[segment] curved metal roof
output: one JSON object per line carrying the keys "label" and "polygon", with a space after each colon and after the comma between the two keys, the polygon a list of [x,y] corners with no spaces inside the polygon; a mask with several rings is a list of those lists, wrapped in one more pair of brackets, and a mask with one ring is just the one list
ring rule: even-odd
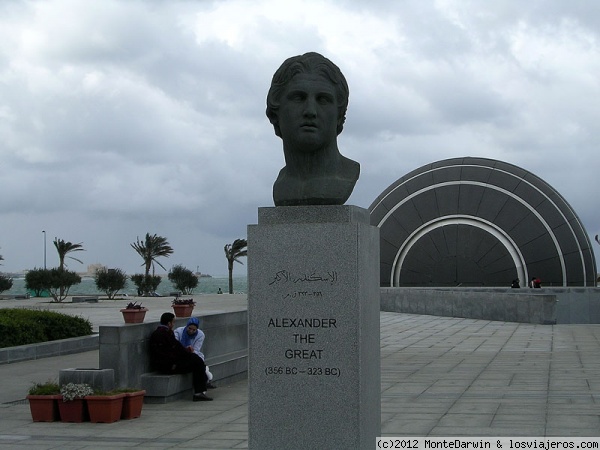
{"label": "curved metal roof", "polygon": [[523,287],[532,276],[541,278],[543,286],[596,286],[596,266],[591,242],[581,222],[568,202],[552,187],[534,174],[514,165],[492,159],[466,157],[444,160],[423,166],[409,173],[389,186],[370,206],[371,223],[380,228],[381,254],[381,286],[510,286],[512,279],[519,278]]}

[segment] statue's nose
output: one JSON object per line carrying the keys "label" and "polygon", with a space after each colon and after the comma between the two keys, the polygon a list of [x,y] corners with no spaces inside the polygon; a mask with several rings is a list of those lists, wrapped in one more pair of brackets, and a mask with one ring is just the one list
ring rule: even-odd
{"label": "statue's nose", "polygon": [[316,101],[314,98],[310,97],[308,99],[307,97],[304,107],[304,116],[309,117],[316,117],[317,114]]}

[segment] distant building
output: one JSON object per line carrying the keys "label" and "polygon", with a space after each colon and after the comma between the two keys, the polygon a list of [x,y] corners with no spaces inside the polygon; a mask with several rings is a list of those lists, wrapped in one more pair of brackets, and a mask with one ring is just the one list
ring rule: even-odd
{"label": "distant building", "polygon": [[512,280],[519,278],[522,286],[526,286],[531,277],[539,277],[543,286],[596,286],[597,272],[591,241],[575,211],[555,189],[534,174],[514,165],[492,159],[465,157],[435,162],[416,169],[391,184],[370,206],[371,224],[380,228],[380,280],[382,286],[466,286],[510,286]]}
{"label": "distant building", "polygon": [[86,276],[94,277],[96,275],[97,271],[102,270],[107,268],[104,265],[97,263],[93,264],[87,265],[87,269]]}

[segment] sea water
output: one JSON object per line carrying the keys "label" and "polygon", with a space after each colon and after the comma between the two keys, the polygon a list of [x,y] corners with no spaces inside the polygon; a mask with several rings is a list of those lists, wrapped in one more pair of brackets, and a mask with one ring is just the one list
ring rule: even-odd
{"label": "sea water", "polygon": [[[214,294],[218,293],[219,287],[224,294],[229,292],[227,277],[201,277],[197,287],[193,290],[192,294]],[[98,290],[95,284],[95,279],[88,277],[82,277],[81,283],[73,286],[69,291],[69,295],[105,295],[105,293]],[[26,294],[25,282],[24,278],[13,278],[13,285],[10,290],[2,292],[1,294],[18,295]],[[240,293],[247,293],[247,277],[233,277],[233,292],[237,294]],[[156,292],[162,296],[168,296],[177,290],[167,278],[163,279]],[[125,288],[118,293],[137,296],[137,288],[129,279]]]}

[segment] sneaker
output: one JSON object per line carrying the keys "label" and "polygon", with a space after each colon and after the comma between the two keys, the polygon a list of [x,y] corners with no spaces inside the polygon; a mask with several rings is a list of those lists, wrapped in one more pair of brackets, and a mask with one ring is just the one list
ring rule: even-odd
{"label": "sneaker", "polygon": [[199,401],[210,401],[214,400],[206,395],[207,394],[201,393],[197,393],[193,395],[193,400],[194,402]]}

